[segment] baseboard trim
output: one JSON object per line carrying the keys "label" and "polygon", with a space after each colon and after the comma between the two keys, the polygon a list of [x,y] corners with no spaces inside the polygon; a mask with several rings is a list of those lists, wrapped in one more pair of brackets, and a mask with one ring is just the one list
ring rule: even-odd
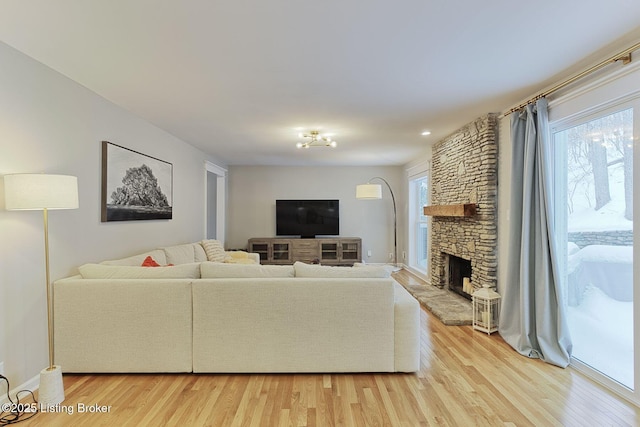
{"label": "baseboard trim", "polygon": [[430,277],[426,275],[422,272],[411,267],[407,265],[403,264],[403,268],[410,272],[422,280],[425,281],[426,284],[431,285]]}
{"label": "baseboard trim", "polygon": [[[17,387],[9,391],[9,395],[14,402],[14,404],[17,400],[15,395],[21,391],[26,391],[26,390],[34,392],[38,390],[39,386],[40,375],[38,374],[24,383]],[[0,404],[10,403],[6,394],[2,395],[4,396],[0,396]],[[25,393],[21,393],[21,398],[25,399]]]}

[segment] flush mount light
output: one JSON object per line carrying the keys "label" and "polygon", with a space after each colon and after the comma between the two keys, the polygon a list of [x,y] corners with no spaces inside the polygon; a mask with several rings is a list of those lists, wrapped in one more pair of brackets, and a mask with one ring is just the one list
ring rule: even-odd
{"label": "flush mount light", "polygon": [[303,142],[298,142],[296,145],[297,148],[308,148],[313,147],[324,146],[328,147],[335,148],[337,145],[336,141],[332,140],[328,134],[321,135],[318,130],[313,130],[308,133],[299,133],[298,136],[307,140]]}
{"label": "flush mount light", "polygon": [[431,132],[429,131],[424,131],[420,134],[423,136],[427,136],[431,134]]}

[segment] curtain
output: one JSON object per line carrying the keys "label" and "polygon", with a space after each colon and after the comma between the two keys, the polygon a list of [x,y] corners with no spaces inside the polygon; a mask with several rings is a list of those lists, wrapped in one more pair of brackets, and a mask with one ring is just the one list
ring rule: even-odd
{"label": "curtain", "polygon": [[507,282],[503,288],[503,296],[498,333],[519,353],[528,357],[539,358],[549,363],[562,367],[569,365],[572,347],[565,315],[565,309],[559,279],[552,220],[552,160],[550,154],[547,101],[543,98],[512,114],[511,120],[512,158],[512,184],[509,217],[509,245],[506,252],[508,258]]}

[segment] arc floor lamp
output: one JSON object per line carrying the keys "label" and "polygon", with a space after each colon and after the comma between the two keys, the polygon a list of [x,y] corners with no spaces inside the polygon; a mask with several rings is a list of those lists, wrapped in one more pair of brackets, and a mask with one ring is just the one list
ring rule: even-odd
{"label": "arc floor lamp", "polygon": [[7,210],[43,210],[46,287],[47,307],[48,335],[49,366],[40,372],[40,382],[38,396],[38,400],[41,407],[54,406],[65,400],[61,366],[54,365],[53,354],[53,321],[52,292],[50,279],[48,225],[48,210],[75,209],[79,206],[78,199],[77,180],[76,176],[42,174],[13,174],[4,176],[5,206]]}
{"label": "arc floor lamp", "polygon": [[387,187],[391,195],[393,205],[394,225],[394,252],[393,265],[398,268],[397,253],[397,217],[395,196],[389,183],[384,178],[378,177],[373,177],[365,184],[360,184],[356,186],[356,198],[362,200],[382,199],[382,184],[373,184],[372,181],[379,180],[383,182]]}

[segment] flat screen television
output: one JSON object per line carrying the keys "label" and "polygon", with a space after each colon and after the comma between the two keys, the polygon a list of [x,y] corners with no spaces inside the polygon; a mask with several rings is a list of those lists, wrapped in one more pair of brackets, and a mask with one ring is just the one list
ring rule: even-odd
{"label": "flat screen television", "polygon": [[336,236],[340,234],[339,227],[339,200],[276,200],[276,234],[279,236],[300,236],[304,238],[312,238],[320,235],[325,236]]}

